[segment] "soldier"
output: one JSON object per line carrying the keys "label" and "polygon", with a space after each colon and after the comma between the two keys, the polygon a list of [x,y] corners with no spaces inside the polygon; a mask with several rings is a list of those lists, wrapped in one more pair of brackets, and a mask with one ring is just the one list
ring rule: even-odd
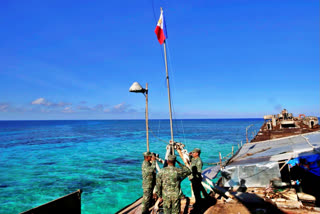
{"label": "soldier", "polygon": [[192,188],[194,195],[195,199],[195,203],[194,208],[196,209],[200,207],[201,201],[201,191],[205,191],[202,186],[201,184],[202,178],[201,173],[203,164],[201,159],[200,156],[201,151],[199,148],[195,148],[192,152],[190,152],[191,157],[191,162],[190,166],[192,173],[189,177],[188,175],[188,177],[191,182]]}
{"label": "soldier", "polygon": [[[142,209],[142,214],[144,214],[149,213],[149,209],[151,206],[153,189],[155,185],[156,179],[156,157],[151,155],[153,154],[149,152],[145,152],[143,153],[144,157],[144,160],[142,164],[142,170],[143,186],[143,190]],[[151,160],[152,164],[150,162]]]}
{"label": "soldier", "polygon": [[[167,160],[168,166],[161,169],[157,176],[156,187],[157,191],[155,195],[163,199],[163,206],[165,214],[180,214],[180,199],[182,195],[181,189],[180,185],[182,180],[191,174],[191,170],[177,161],[175,155],[169,155]],[[175,161],[180,165],[181,169],[175,167]]]}

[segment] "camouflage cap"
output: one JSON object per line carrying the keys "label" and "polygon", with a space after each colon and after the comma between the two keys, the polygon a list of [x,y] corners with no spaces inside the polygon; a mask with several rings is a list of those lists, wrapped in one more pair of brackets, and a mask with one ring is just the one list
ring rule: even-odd
{"label": "camouflage cap", "polygon": [[169,155],[168,158],[169,161],[175,161],[176,160],[176,156],[174,155]]}
{"label": "camouflage cap", "polygon": [[144,151],[143,156],[152,156],[152,153],[150,152],[145,152]]}
{"label": "camouflage cap", "polygon": [[192,152],[193,153],[199,153],[200,155],[201,150],[198,148],[194,148]]}

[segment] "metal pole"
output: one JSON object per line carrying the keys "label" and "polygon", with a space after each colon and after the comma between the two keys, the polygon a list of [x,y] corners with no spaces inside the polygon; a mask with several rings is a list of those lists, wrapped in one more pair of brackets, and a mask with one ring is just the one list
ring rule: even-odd
{"label": "metal pole", "polygon": [[250,127],[254,125],[252,124],[247,127],[246,128],[246,143],[248,143],[248,136],[247,132]]}
{"label": "metal pole", "polygon": [[148,83],[146,83],[146,90],[145,88],[146,92],[145,91],[146,95],[146,110],[145,114],[146,122],[146,133],[147,149],[148,153],[149,151],[149,141],[148,126]]}
{"label": "metal pole", "polygon": [[222,168],[222,162],[221,153],[219,151],[219,156],[220,168]]}
{"label": "metal pole", "polygon": [[166,75],[167,84],[168,94],[169,107],[170,119],[170,123],[171,135],[171,139],[170,144],[172,144],[172,154],[174,154],[174,150],[173,146],[174,142],[173,133],[172,116],[171,104],[170,91],[169,79],[168,72],[167,60],[166,51],[166,43],[164,40],[164,51],[165,59]]}
{"label": "metal pole", "polygon": [[248,143],[248,138],[247,134],[248,126],[246,129],[246,143]]}

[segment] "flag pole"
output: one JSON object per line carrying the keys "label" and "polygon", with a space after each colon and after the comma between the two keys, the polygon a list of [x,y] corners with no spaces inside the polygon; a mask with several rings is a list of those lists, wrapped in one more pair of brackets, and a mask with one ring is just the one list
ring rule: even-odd
{"label": "flag pole", "polygon": [[[165,58],[166,76],[167,83],[168,95],[169,106],[170,122],[171,136],[171,140],[170,140],[172,155],[174,155],[174,150],[173,146],[174,142],[173,131],[172,114],[171,102],[170,91],[169,79],[168,70],[167,60],[166,47],[166,42],[164,39],[164,52]],[[163,11],[161,7],[161,9],[161,14]]]}
{"label": "flag pole", "polygon": [[146,108],[145,112],[146,124],[146,138],[147,148],[147,152],[149,152],[149,140],[148,125],[148,83],[146,83],[145,93],[146,101]]}

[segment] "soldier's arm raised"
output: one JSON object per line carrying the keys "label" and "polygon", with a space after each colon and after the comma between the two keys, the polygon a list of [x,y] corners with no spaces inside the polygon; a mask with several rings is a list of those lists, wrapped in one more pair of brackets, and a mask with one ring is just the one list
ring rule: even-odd
{"label": "soldier's arm raised", "polygon": [[153,161],[151,165],[151,166],[146,167],[146,171],[150,173],[151,172],[153,172],[156,168],[156,161]]}
{"label": "soldier's arm raised", "polygon": [[182,180],[187,177],[187,176],[191,174],[191,170],[187,167],[181,164],[181,166],[180,164],[181,168],[178,173],[178,175]]}
{"label": "soldier's arm raised", "polygon": [[144,163],[142,167],[142,173],[143,177],[145,177],[149,175],[155,171],[156,167],[156,162],[152,162],[151,166],[149,165]]}

